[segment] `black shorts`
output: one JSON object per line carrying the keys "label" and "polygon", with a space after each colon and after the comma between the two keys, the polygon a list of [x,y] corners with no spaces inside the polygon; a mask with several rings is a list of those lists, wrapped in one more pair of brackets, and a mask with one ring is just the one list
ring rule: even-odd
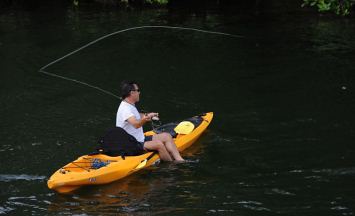
{"label": "black shorts", "polygon": [[146,150],[144,147],[144,143],[150,141],[152,141],[153,136],[145,136],[144,142],[138,142],[140,147],[142,151],[148,151],[150,150]]}
{"label": "black shorts", "polygon": [[152,135],[150,136],[145,136],[144,142],[152,141],[153,137]]}

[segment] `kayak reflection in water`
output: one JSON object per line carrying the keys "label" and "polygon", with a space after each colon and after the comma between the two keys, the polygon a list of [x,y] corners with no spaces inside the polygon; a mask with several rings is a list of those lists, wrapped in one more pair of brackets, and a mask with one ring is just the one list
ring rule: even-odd
{"label": "kayak reflection in water", "polygon": [[139,113],[135,105],[139,101],[140,97],[140,91],[139,87],[137,83],[133,81],[123,81],[121,84],[121,93],[122,101],[118,109],[116,117],[116,127],[120,127],[124,129],[129,134],[136,138],[138,144],[142,150],[149,151],[158,151],[160,158],[165,161],[184,161],[179,152],[176,146],[172,137],[169,133],[164,133],[156,134],[152,136],[144,136],[143,128],[142,127],[145,123],[150,121],[154,118],[158,118],[158,113]]}

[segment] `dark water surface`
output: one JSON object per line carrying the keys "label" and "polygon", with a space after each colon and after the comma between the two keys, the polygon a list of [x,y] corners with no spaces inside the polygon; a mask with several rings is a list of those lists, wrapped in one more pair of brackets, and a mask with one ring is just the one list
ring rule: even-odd
{"label": "dark water surface", "polygon": [[[65,6],[44,6],[33,10],[3,10],[0,16],[0,160],[0,214],[21,215],[168,215],[349,215],[354,215],[355,201],[355,114],[354,76],[355,44],[355,23],[353,19],[336,19],[289,11],[255,16],[212,13],[202,14],[175,12],[164,10],[143,10],[121,11],[96,9],[88,7],[77,9]],[[98,137],[108,128],[114,125],[115,114],[119,101],[113,97],[88,87],[38,73],[39,68],[85,44],[108,33],[140,25],[167,25],[197,28],[243,35],[244,39],[186,31],[163,29],[142,29],[113,36],[51,66],[47,71],[86,82],[118,94],[120,80],[131,78],[141,82],[142,96],[141,106],[146,110],[158,111],[164,123],[214,110],[215,118],[209,129],[197,143],[182,154],[192,162],[184,164],[160,164],[108,185],[85,188],[70,195],[60,195],[47,188],[46,181],[56,169],[93,149]]]}

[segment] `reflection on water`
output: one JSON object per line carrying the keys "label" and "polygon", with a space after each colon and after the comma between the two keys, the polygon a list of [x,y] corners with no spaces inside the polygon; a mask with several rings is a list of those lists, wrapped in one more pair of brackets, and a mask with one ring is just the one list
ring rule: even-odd
{"label": "reflection on water", "polygon": [[154,185],[146,183],[134,176],[108,185],[95,187],[96,188],[85,188],[78,192],[74,195],[58,196],[56,198],[51,204],[48,209],[49,212],[56,213],[63,212],[63,207],[65,207],[65,212],[77,213],[84,211],[89,214],[97,212],[101,212],[102,214],[115,213],[129,213],[137,210],[144,211],[144,207],[147,206],[142,199],[147,196],[149,192]]}
{"label": "reflection on water", "polygon": [[[71,195],[61,195],[56,197],[48,207],[48,211],[54,213],[62,213],[68,212],[76,214],[84,211],[88,214],[94,214],[98,212],[105,214],[130,213],[137,213],[148,214],[159,203],[169,202],[171,194],[170,190],[173,190],[184,182],[178,182],[184,172],[188,172],[188,169],[194,169],[189,165],[165,164],[161,164],[160,167],[153,167],[116,182],[106,185],[91,187],[87,187],[80,190]],[[176,208],[172,208],[168,211],[175,212]],[[65,211],[63,212],[63,207],[65,207]],[[179,173],[175,172],[179,169]],[[178,174],[181,176],[174,176]]]}
{"label": "reflection on water", "polygon": [[339,23],[333,22],[330,20],[320,20],[314,24],[310,36],[313,43],[313,49],[317,52],[321,53],[325,52],[329,53],[333,53],[337,55],[347,53],[353,52],[352,48],[355,44],[351,37],[350,30],[355,27],[355,25],[353,22],[345,20],[345,22]]}
{"label": "reflection on water", "polygon": [[[121,180],[105,185],[85,187],[68,195],[58,195],[50,204],[48,208],[48,212],[61,214],[70,213],[74,214],[84,211],[90,215],[99,212],[103,214],[132,213],[139,213],[145,215],[152,211],[158,203],[171,202],[171,193],[186,184],[189,185],[196,183],[195,181],[186,181],[181,182],[181,179],[188,176],[198,166],[198,162],[195,158],[202,153],[202,143],[204,139],[201,139],[192,146],[184,155],[188,162],[183,164],[167,163],[162,163],[157,166],[152,166]],[[182,198],[194,199],[186,190],[183,195],[177,195]],[[171,212],[178,211],[176,208],[161,211]]]}

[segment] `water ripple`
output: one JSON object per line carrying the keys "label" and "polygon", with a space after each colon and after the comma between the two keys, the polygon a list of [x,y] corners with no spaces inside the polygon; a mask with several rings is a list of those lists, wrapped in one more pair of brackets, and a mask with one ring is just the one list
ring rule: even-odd
{"label": "water ripple", "polygon": [[10,213],[8,212],[15,210],[12,208],[8,207],[4,207],[0,206],[0,214],[5,214]]}
{"label": "water ripple", "polygon": [[263,207],[262,208],[262,204],[261,202],[253,201],[239,201],[238,204],[242,205],[243,208],[245,208],[256,211],[271,211],[270,209]]}
{"label": "water ripple", "polygon": [[231,210],[227,209],[210,209],[210,211],[209,209],[207,213],[223,213],[230,212],[234,212],[234,210],[230,209]]}
{"label": "water ripple", "polygon": [[288,191],[277,188],[272,188],[274,189],[270,189],[272,190],[266,193],[271,194],[278,194],[288,196],[295,196],[296,194],[289,192]]}
{"label": "water ripple", "polygon": [[322,173],[330,175],[341,176],[347,175],[351,176],[355,175],[355,167],[348,167],[350,168],[346,168],[330,169],[313,170],[311,170],[315,173]]}
{"label": "water ripple", "polygon": [[44,176],[27,175],[25,174],[16,175],[10,174],[0,174],[0,182],[8,182],[20,180],[33,181],[38,180],[42,181],[46,179],[48,177]]}

